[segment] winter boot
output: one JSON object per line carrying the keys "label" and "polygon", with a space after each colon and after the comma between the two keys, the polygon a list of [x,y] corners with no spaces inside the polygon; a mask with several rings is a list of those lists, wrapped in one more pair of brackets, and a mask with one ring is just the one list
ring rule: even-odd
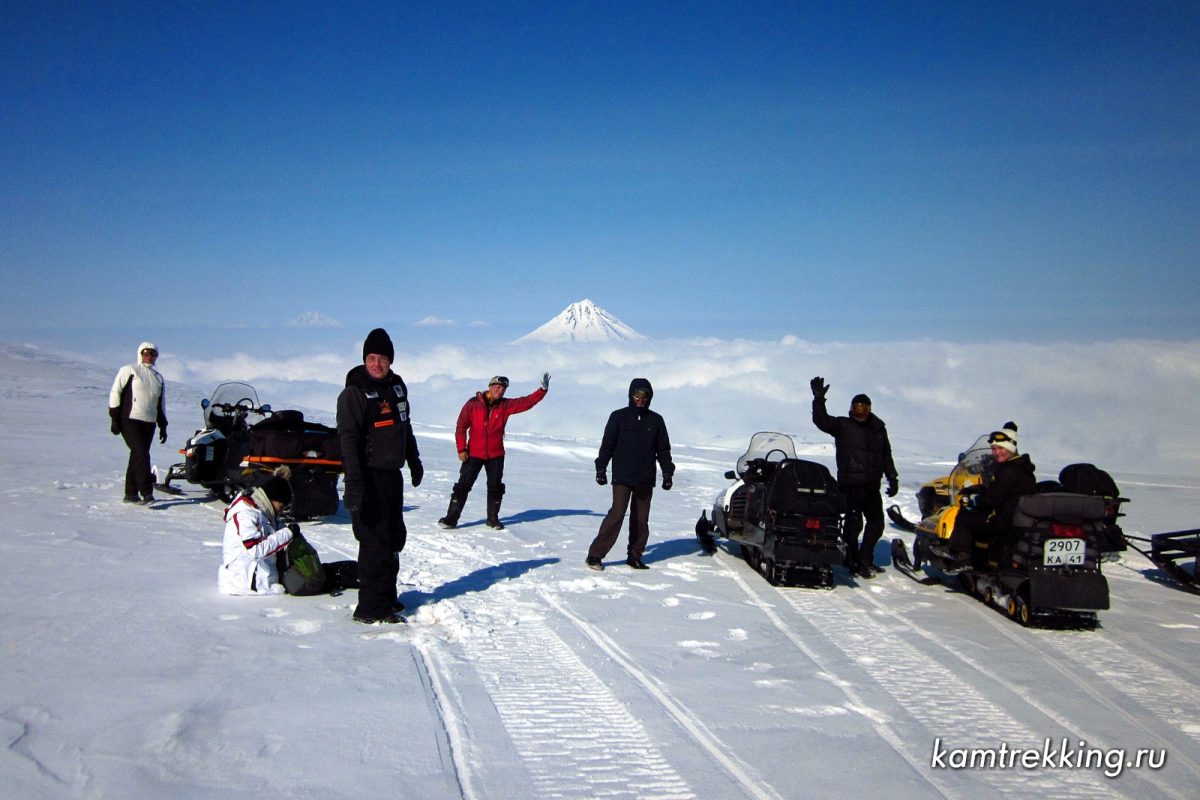
{"label": "winter boot", "polygon": [[487,501],[487,512],[486,525],[490,528],[497,530],[502,530],[506,527],[499,521],[499,515],[502,499],[502,495],[493,495],[489,494]]}
{"label": "winter boot", "polygon": [[463,508],[465,498],[459,496],[459,495],[452,493],[446,515],[438,520],[438,524],[443,528],[450,529],[456,528]]}

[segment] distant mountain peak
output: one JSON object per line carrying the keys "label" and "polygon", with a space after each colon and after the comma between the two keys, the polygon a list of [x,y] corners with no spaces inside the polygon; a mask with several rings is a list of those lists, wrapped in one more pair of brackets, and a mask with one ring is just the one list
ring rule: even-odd
{"label": "distant mountain peak", "polygon": [[322,328],[342,328],[341,323],[316,311],[308,311],[286,323],[287,327]]}
{"label": "distant mountain peak", "polygon": [[570,304],[554,318],[525,336],[521,337],[517,342],[596,342],[634,340],[646,338],[589,299],[585,299]]}

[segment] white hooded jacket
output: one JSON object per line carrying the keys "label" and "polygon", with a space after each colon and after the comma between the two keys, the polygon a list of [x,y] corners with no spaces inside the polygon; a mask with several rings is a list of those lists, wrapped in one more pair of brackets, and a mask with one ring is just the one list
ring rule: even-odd
{"label": "white hooded jacket", "polygon": [[154,367],[141,361],[141,351],[148,348],[158,350],[152,342],[143,342],[139,347],[133,364],[122,367],[118,372],[110,391],[109,402],[109,409],[121,408],[122,402],[122,394],[126,384],[131,384],[131,405],[128,418],[154,424],[164,422],[160,417],[164,392],[164,380]]}
{"label": "white hooded jacket", "polygon": [[286,589],[280,584],[275,555],[287,547],[293,535],[290,529],[280,526],[273,512],[273,507],[260,486],[250,491],[241,493],[225,511],[222,564],[218,573],[218,588],[221,593],[232,595],[271,595],[284,593]]}

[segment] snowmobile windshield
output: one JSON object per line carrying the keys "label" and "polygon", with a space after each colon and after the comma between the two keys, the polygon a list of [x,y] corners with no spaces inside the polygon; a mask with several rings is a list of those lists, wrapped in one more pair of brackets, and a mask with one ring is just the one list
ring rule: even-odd
{"label": "snowmobile windshield", "polygon": [[739,476],[744,475],[748,463],[756,459],[763,459],[769,462],[779,462],[785,459],[793,459],[797,458],[794,444],[790,437],[784,434],[775,432],[759,432],[752,437],[746,453],[739,457],[736,467],[736,471]]}
{"label": "snowmobile windshield", "polygon": [[965,451],[960,456],[958,462],[950,474],[949,497],[951,505],[956,505],[963,488],[982,483],[984,474],[993,464],[995,459],[991,452],[991,446],[989,442],[989,433],[981,436]]}
{"label": "snowmobile windshield", "polygon": [[[209,399],[209,406],[203,410],[204,427],[220,429],[229,425],[228,420],[231,415],[218,406],[227,405],[240,406],[247,409],[256,409],[260,407],[256,391],[249,384],[238,382],[228,382],[218,385]],[[265,418],[259,414],[253,414],[248,416],[246,421],[249,426]]]}

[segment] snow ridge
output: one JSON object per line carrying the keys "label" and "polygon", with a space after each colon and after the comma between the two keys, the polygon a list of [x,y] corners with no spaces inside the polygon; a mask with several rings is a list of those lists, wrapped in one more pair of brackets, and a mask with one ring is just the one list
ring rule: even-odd
{"label": "snow ridge", "polygon": [[535,341],[544,342],[597,342],[634,340],[646,338],[589,299],[584,299],[570,305],[548,322],[516,341],[521,342]]}

